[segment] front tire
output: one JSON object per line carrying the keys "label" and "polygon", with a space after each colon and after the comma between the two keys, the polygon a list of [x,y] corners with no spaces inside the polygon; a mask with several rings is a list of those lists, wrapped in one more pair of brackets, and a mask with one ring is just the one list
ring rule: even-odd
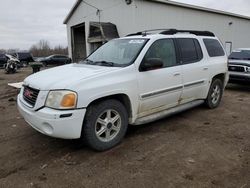
{"label": "front tire", "polygon": [[95,104],[91,105],[87,110],[82,132],[83,139],[87,144],[91,148],[98,151],[102,151],[107,150],[115,146],[121,142],[126,133],[128,125],[128,115],[126,110],[123,104],[116,100],[108,100]]}
{"label": "front tire", "polygon": [[205,102],[206,106],[211,109],[217,108],[219,105],[220,104],[223,92],[223,84],[221,80],[219,79],[215,79],[212,83],[209,90],[207,98]]}

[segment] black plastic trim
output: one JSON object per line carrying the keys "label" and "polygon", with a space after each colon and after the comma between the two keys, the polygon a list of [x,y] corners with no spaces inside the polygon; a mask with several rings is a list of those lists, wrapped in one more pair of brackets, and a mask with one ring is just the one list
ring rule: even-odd
{"label": "black plastic trim", "polygon": [[184,85],[184,88],[191,87],[197,85],[199,85],[205,83],[204,79],[203,81],[199,81],[188,84]]}
{"label": "black plastic trim", "polygon": [[182,86],[178,86],[176,87],[170,88],[154,92],[149,93],[147,94],[143,94],[141,97],[142,99],[150,97],[161,94],[171,92],[182,89],[184,87]]}
{"label": "black plastic trim", "polygon": [[61,113],[60,118],[67,118],[72,116],[74,114],[70,113],[68,114],[62,114]]}

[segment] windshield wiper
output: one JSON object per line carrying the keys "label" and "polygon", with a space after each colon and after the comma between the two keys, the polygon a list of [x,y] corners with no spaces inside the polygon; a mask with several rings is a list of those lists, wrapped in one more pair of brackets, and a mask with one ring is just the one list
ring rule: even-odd
{"label": "windshield wiper", "polygon": [[114,63],[113,62],[101,61],[95,61],[94,63],[99,65],[110,66],[114,66]]}
{"label": "windshield wiper", "polygon": [[84,61],[86,64],[95,65],[105,66],[109,66],[113,67],[115,63],[106,61],[93,61],[89,59],[85,59]]}
{"label": "windshield wiper", "polygon": [[86,59],[82,62],[86,62],[86,64],[91,64],[91,65],[95,64],[92,60]]}

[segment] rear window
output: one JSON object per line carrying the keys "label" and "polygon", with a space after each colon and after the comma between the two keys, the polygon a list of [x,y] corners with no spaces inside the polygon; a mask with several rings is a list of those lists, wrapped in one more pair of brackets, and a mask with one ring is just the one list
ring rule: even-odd
{"label": "rear window", "polygon": [[224,56],[225,54],[225,53],[221,45],[218,40],[214,39],[203,39],[205,45],[209,55],[211,57]]}
{"label": "rear window", "polygon": [[0,54],[0,58],[5,58],[5,55],[4,54]]}
{"label": "rear window", "polygon": [[177,39],[181,55],[181,59],[183,63],[192,63],[200,61],[203,57],[203,56],[199,42],[195,39],[189,38],[181,38]]}
{"label": "rear window", "polygon": [[250,50],[237,50],[235,51],[234,51],[230,54],[229,59],[245,60],[250,60]]}

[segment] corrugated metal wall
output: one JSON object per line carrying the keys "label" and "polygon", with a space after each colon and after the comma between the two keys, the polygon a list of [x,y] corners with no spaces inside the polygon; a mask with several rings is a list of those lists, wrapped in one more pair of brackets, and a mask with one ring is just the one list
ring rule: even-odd
{"label": "corrugated metal wall", "polygon": [[[141,0],[134,0],[132,4],[127,5],[124,0],[90,0],[91,4],[97,7],[101,10],[100,15],[100,22],[111,22],[115,24],[121,37],[130,33],[147,29],[164,28],[190,29],[197,30],[208,30],[214,32],[221,40],[224,45],[227,40],[233,43],[233,49],[241,47],[250,47],[250,20],[238,18],[231,16],[223,15],[197,10],[164,4]],[[84,22],[86,27],[86,36],[88,36],[89,27],[88,26],[90,21],[99,21],[99,16],[95,13],[97,13],[96,9],[85,4],[81,3],[70,19],[67,24],[68,40],[70,56],[71,54],[71,27]],[[88,43],[86,42],[88,55],[90,52],[90,48]]]}

